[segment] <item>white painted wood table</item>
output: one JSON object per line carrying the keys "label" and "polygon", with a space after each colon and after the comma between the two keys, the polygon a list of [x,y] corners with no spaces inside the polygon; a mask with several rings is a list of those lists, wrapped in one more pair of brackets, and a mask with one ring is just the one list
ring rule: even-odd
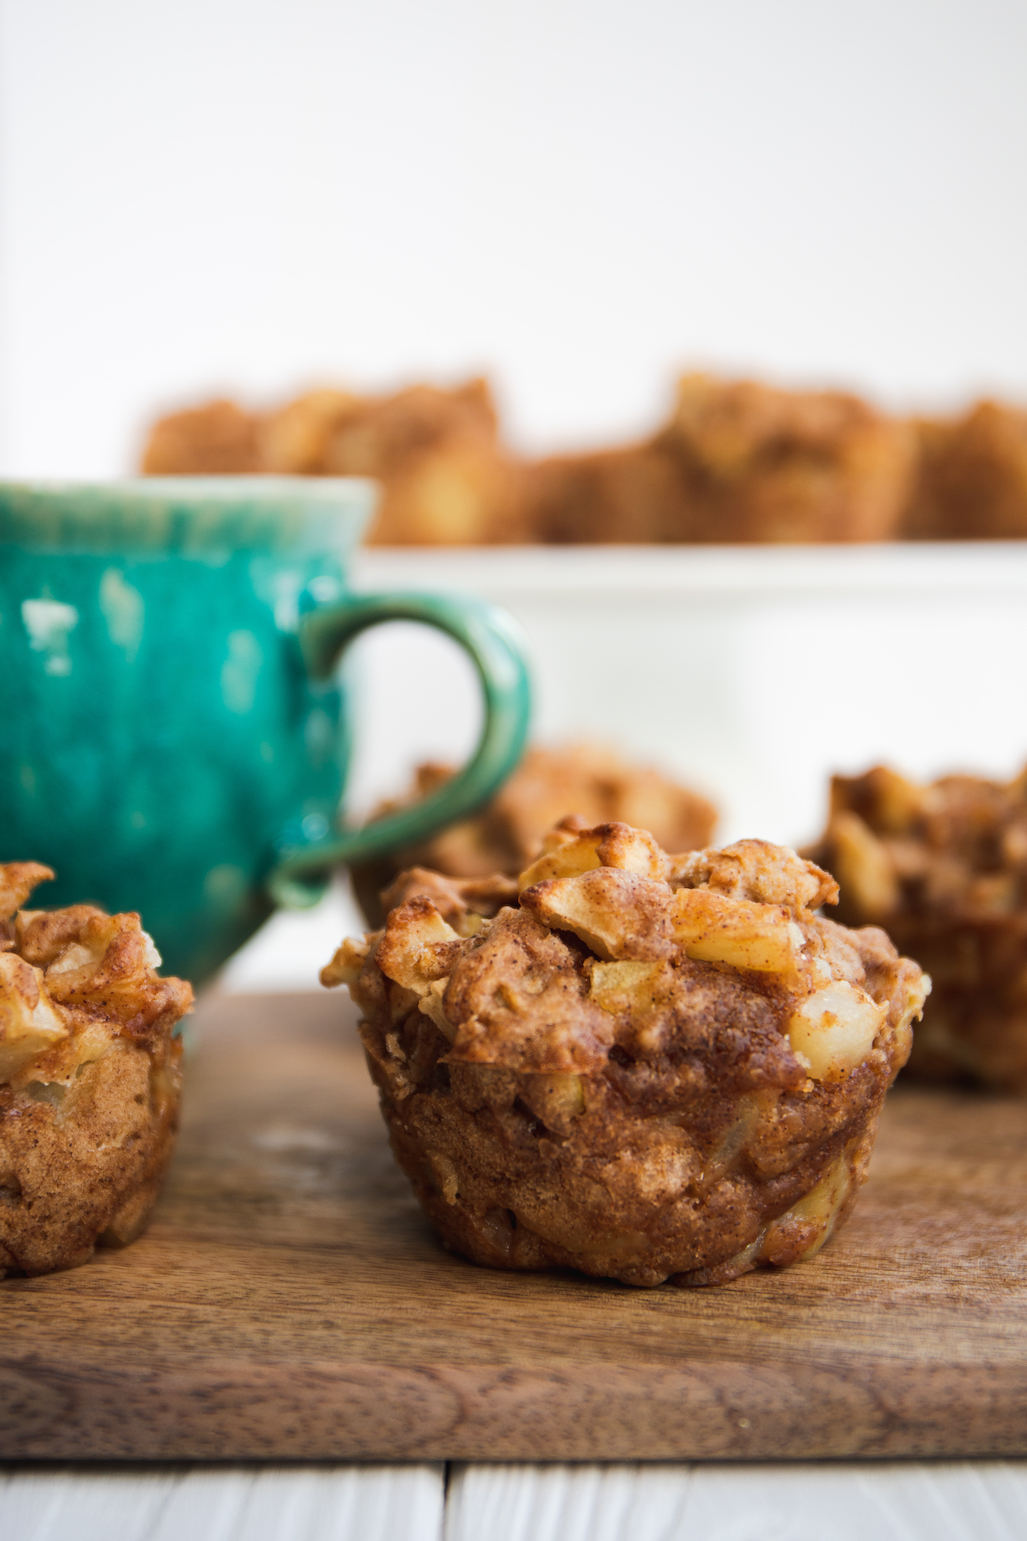
{"label": "white painted wood table", "polygon": [[[1027,1541],[1027,1462],[978,1461],[751,1465],[502,1465],[83,1466],[0,1465],[0,1541],[382,1541]],[[313,912],[277,916],[230,965],[221,983],[229,991],[317,988],[316,972],[344,932],[361,928],[350,897],[340,888]]]}
{"label": "white painted wood table", "polygon": [[22,1541],[225,1541],[1022,1541],[1027,1534],[1027,1463],[979,1462],[732,1466],[394,1466],[59,1468],[9,1468],[0,1478],[0,1536]]}

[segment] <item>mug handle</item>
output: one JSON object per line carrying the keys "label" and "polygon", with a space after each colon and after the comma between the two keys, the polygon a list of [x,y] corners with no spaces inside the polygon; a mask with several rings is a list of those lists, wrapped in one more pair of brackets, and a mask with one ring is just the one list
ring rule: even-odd
{"label": "mug handle", "polygon": [[486,716],[477,749],[462,771],[420,803],[396,811],[358,829],[308,844],[284,849],[266,884],[274,904],[291,908],[311,907],[324,894],[331,866],[355,863],[422,840],[446,826],[473,813],[492,797],[518,763],[526,741],[531,711],[531,691],[522,635],[513,618],[497,607],[470,597],[387,593],[355,596],[310,612],[301,619],[299,641],[307,671],[314,680],[327,680],[350,642],[369,628],[398,619],[429,624],[453,637],[470,655],[481,681]]}

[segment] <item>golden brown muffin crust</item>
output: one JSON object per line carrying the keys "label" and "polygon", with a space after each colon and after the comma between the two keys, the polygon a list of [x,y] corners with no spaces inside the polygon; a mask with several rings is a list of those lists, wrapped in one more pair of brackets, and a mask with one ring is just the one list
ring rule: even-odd
{"label": "golden brown muffin crust", "polygon": [[766,1263],[779,1266],[812,1254],[849,1212],[865,1173],[883,1094],[906,1057],[925,988],[921,974],[878,930],[851,932],[817,916],[810,907],[836,892],[832,878],[790,852],[758,841],[668,859],[646,832],[610,823],[576,833],[564,830],[521,880],[521,899],[470,925],[451,908],[447,921],[433,902],[433,877],[409,878],[382,931],[345,943],[322,976],[327,984],[347,982],[364,1015],[361,1032],[397,1157],[445,1244],[476,1262],[511,1268],[571,1267],[637,1284],[719,1282]]}
{"label": "golden brown muffin crust", "polygon": [[110,916],[86,904],[52,912],[19,910],[34,885],[54,874],[34,863],[0,864],[0,1272],[42,1273],[86,1262],[97,1243],[123,1245],[139,1234],[157,1197],[172,1152],[177,1128],[181,1050],[171,1031],[193,1002],[186,982],[157,976],[158,956],[136,913]]}

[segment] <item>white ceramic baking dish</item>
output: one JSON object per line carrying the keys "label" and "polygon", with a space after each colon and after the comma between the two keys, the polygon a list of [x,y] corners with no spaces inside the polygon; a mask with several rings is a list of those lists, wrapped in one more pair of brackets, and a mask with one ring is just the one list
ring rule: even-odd
{"label": "white ceramic baking dish", "polygon": [[[470,591],[502,604],[519,619],[529,640],[537,687],[536,737],[550,742],[592,736],[659,763],[712,794],[723,810],[722,838],[751,834],[795,844],[816,835],[824,813],[827,778],[833,770],[858,771],[882,759],[919,777],[958,768],[1010,775],[1027,759],[1027,542],[828,547],[618,547],[364,550],[356,558],[354,580],[359,587]],[[420,629],[400,628],[365,644],[363,687],[372,748],[355,769],[354,796],[365,804],[383,784],[399,785],[406,767],[421,753],[460,756],[474,739],[477,706],[464,663]]]}

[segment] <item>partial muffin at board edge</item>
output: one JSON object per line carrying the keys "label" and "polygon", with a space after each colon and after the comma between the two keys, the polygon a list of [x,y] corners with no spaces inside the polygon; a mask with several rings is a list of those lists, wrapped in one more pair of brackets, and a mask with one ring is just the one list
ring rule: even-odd
{"label": "partial muffin at board edge", "polygon": [[832,878],[788,849],[756,840],[668,857],[647,832],[611,822],[585,831],[555,829],[520,882],[454,879],[422,869],[399,878],[384,929],[344,943],[321,975],[326,986],[346,983],[364,1016],[359,1029],[396,1156],[445,1246],[481,1265],[527,1270],[567,1267],[634,1285],[723,1283],[760,1266],[780,1266],[811,1257],[847,1217],[864,1180],[885,1092],[906,1059],[930,981],[876,927],[851,932],[813,912],[838,896]]}
{"label": "partial muffin at board edge", "polygon": [[86,1263],[97,1245],[124,1246],[141,1232],[157,1199],[172,1154],[178,1123],[181,1046],[172,1036],[175,1025],[193,1006],[189,983],[157,975],[160,959],[137,914],[111,915],[84,903],[52,911],[23,909],[31,890],[54,875],[50,869],[33,862],[0,863],[0,1278],[10,1274],[38,1275]]}
{"label": "partial muffin at board edge", "polygon": [[1027,1096],[1027,768],[1007,783],[973,775],[948,775],[928,784],[917,783],[883,765],[858,776],[832,777],[829,821],[818,843],[805,854],[829,869],[840,883],[840,914],[848,925],[885,925],[898,944],[930,972],[934,987],[906,1074],[929,1080],[966,1080]]}

